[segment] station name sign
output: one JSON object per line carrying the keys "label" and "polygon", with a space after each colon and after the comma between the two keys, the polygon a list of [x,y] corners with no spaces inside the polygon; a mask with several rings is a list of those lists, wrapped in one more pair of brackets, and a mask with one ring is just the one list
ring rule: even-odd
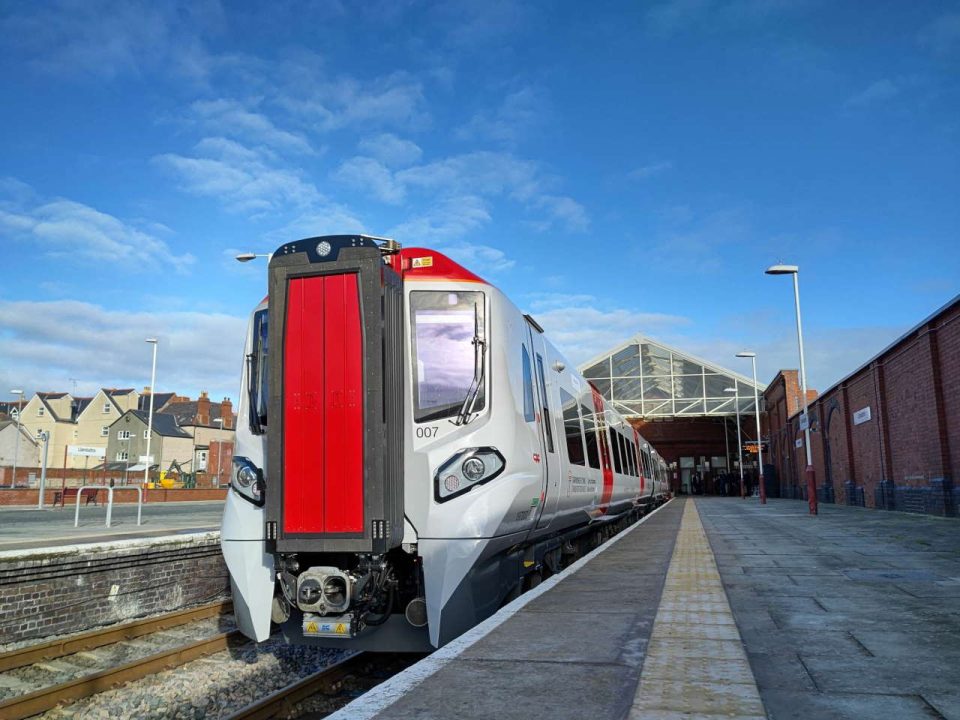
{"label": "station name sign", "polygon": [[853,424],[856,425],[862,424],[871,420],[871,407],[867,406],[853,413]]}
{"label": "station name sign", "polygon": [[81,457],[88,457],[105,458],[106,451],[106,447],[68,445],[67,452],[68,456]]}

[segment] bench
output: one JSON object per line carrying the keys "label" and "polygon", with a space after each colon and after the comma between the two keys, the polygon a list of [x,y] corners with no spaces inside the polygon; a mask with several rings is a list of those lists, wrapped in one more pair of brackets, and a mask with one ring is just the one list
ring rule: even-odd
{"label": "bench", "polygon": [[[67,501],[72,501],[77,497],[79,488],[63,488],[65,489],[56,491],[54,499],[54,506],[58,506],[64,507]],[[91,502],[96,505],[97,501],[98,489],[88,489],[86,495],[86,500],[85,504],[89,505]]]}

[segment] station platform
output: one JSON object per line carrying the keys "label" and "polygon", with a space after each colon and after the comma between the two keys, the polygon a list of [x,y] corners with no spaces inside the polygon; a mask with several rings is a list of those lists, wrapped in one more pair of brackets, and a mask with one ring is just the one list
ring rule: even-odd
{"label": "station platform", "polygon": [[755,498],[676,499],[445,647],[331,715],[338,720],[436,718],[590,718],[598,720],[629,718],[960,718],[960,520],[823,505],[819,517],[809,517],[805,502],[776,499],[761,507]]}
{"label": "station platform", "polygon": [[141,524],[137,526],[137,508],[135,504],[115,504],[112,510],[111,527],[106,528],[106,506],[80,504],[79,525],[74,527],[75,507],[71,505],[41,510],[35,507],[0,507],[0,552],[60,547],[91,543],[101,543],[124,539],[150,538],[206,532],[219,530],[224,504],[222,500],[205,501],[173,502],[146,504],[142,505]]}

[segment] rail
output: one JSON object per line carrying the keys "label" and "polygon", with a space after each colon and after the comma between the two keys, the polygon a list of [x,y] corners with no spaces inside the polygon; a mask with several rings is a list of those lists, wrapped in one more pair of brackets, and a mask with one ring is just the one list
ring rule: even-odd
{"label": "rail", "polygon": [[232,608],[232,601],[221,601],[196,607],[107,627],[38,644],[23,647],[0,654],[0,672],[4,672],[38,662],[51,660],[80,652],[91,650],[113,643],[129,640],[189,623],[198,620],[220,615]]}
{"label": "rail", "polygon": [[333,694],[347,676],[358,673],[362,664],[369,659],[370,653],[357,652],[261,699],[252,703],[234,714],[229,716],[227,720],[266,720],[279,717],[288,717],[296,705],[306,699],[319,693]]}
{"label": "rail", "polygon": [[[78,527],[79,522],[80,500],[84,490],[93,489],[99,490],[104,489],[108,491],[108,501],[105,525],[107,528],[111,527],[112,517],[113,496],[115,488],[111,486],[99,485],[83,485],[78,490],[76,498],[75,521],[74,527]],[[138,494],[137,517],[137,525],[141,526],[142,508],[142,489],[138,486],[126,486],[122,489],[135,489]]]}

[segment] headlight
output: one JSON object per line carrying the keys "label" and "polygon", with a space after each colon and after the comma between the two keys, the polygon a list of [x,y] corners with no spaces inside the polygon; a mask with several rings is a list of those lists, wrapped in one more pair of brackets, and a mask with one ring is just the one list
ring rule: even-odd
{"label": "headlight", "polygon": [[462,463],[461,468],[464,477],[471,482],[475,482],[483,478],[486,468],[483,460],[475,456],[469,458]]}
{"label": "headlight", "polygon": [[435,498],[436,502],[444,502],[469,491],[475,487],[490,481],[502,473],[505,467],[505,460],[497,449],[490,447],[461,449],[437,470],[434,476]]}
{"label": "headlight", "polygon": [[262,471],[258,468],[247,458],[236,455],[233,459],[233,468],[231,480],[231,486],[237,494],[256,505],[260,506],[264,505],[264,492],[265,486]]}

